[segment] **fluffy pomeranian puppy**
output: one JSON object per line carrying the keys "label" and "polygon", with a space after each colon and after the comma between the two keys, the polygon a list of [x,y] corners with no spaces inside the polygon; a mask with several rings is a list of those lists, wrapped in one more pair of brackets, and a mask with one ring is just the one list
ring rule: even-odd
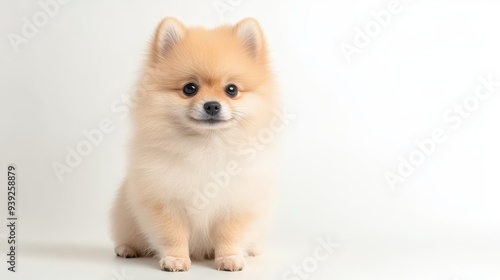
{"label": "fluffy pomeranian puppy", "polygon": [[112,220],[112,237],[115,243],[115,253],[121,257],[157,256],[160,260],[160,267],[167,271],[189,271],[192,259],[215,259],[215,269],[236,272],[244,267],[244,257],[257,255],[261,252],[266,230],[270,194],[274,183],[273,168],[274,156],[271,148],[260,149],[255,157],[244,143],[258,140],[257,135],[268,128],[278,105],[278,100],[269,66],[266,44],[260,27],[256,20],[247,18],[232,26],[223,26],[213,29],[187,28],[175,18],[165,18],[157,27],[145,68],[138,85],[131,110],[133,129],[127,175],[119,190],[111,212]]}

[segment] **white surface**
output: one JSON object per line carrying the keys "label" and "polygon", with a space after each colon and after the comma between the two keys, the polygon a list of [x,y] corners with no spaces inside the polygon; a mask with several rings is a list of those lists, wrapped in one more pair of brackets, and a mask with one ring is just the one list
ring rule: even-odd
{"label": "white surface", "polygon": [[[341,246],[308,275],[309,279],[430,279],[435,280],[500,279],[500,199],[499,158],[500,88],[486,100],[456,130],[441,115],[471,94],[480,83],[478,77],[490,75],[500,82],[500,38],[498,34],[500,3],[492,1],[400,1],[403,9],[348,63],[340,48],[343,41],[352,45],[356,27],[363,28],[372,20],[371,12],[386,9],[388,1],[242,1],[221,17],[213,8],[214,1],[74,1],[62,6],[55,16],[15,53],[7,37],[10,32],[20,33],[24,16],[30,18],[41,9],[36,1],[2,1],[0,5],[0,52],[1,62],[0,141],[1,163],[0,182],[6,182],[4,167],[12,161],[19,167],[19,274],[6,273],[6,264],[0,266],[0,279],[119,279],[122,270],[138,279],[178,278],[183,279],[281,279],[290,267],[307,259],[318,245],[316,239],[329,236]],[[283,135],[284,154],[280,187],[269,250],[264,256],[249,260],[245,271],[235,274],[214,271],[208,263],[195,263],[190,272],[175,275],[159,271],[155,259],[123,260],[114,258],[108,235],[107,210],[124,172],[128,123],[122,112],[113,112],[110,107],[123,104],[120,96],[130,93],[153,30],[161,17],[174,16],[189,25],[215,26],[222,23],[232,23],[246,16],[256,17],[261,23],[269,41],[274,68],[289,108],[296,116]],[[384,172],[396,172],[400,156],[407,157],[416,147],[413,141],[429,137],[435,128],[442,128],[448,137],[424,163],[393,192],[384,179]],[[59,181],[51,167],[52,161],[64,162],[67,146],[74,148],[84,139],[83,130],[93,130],[107,117],[115,127],[72,172]],[[5,250],[6,227],[1,227],[2,240],[1,249]],[[6,209],[5,191],[3,187],[0,209]]]}

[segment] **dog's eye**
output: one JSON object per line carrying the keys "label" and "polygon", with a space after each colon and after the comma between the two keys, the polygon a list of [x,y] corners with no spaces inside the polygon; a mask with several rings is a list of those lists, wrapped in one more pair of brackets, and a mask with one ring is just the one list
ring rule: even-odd
{"label": "dog's eye", "polygon": [[196,84],[192,83],[189,83],[185,85],[183,89],[183,93],[187,96],[193,96],[197,93],[198,89],[198,86]]}
{"label": "dog's eye", "polygon": [[238,94],[238,90],[237,86],[233,84],[230,84],[226,86],[225,89],[226,94],[230,97],[234,97]]}

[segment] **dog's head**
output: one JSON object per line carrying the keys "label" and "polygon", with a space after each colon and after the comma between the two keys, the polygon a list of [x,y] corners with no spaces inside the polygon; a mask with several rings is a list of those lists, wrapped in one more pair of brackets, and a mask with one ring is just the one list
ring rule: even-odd
{"label": "dog's head", "polygon": [[268,63],[266,46],[260,26],[255,19],[245,19],[233,26],[224,26],[209,30],[201,28],[187,28],[177,20],[172,18],[165,18],[158,26],[152,44],[146,72],[139,89],[141,93],[137,109],[140,114],[140,125],[155,130],[175,130],[179,132],[194,135],[249,128],[263,117],[267,117],[273,104],[274,95]]}

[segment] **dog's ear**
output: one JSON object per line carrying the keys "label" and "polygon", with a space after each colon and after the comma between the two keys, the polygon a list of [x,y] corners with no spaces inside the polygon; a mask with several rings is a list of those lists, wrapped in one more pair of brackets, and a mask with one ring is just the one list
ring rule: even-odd
{"label": "dog's ear", "polygon": [[253,18],[246,18],[238,22],[234,27],[234,31],[236,35],[246,49],[253,58],[259,58],[264,52],[265,45],[263,33],[257,21]]}
{"label": "dog's ear", "polygon": [[171,49],[183,39],[186,33],[186,28],[181,22],[174,18],[170,17],[165,17],[162,21],[158,26],[155,34],[153,46],[153,52],[156,57],[163,57],[167,56]]}

